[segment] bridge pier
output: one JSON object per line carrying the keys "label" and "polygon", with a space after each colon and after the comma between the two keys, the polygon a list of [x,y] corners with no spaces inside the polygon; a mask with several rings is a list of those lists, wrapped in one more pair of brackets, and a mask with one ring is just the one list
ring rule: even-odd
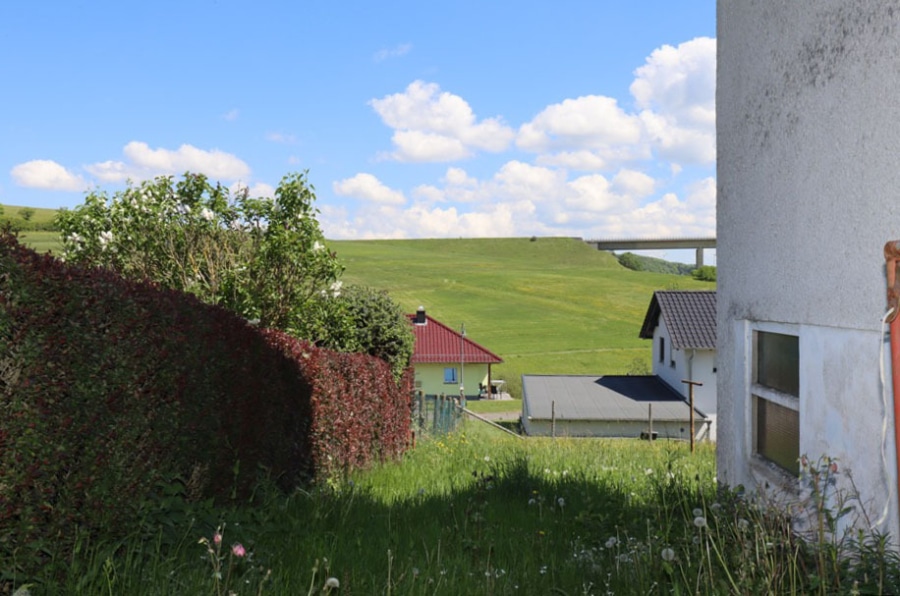
{"label": "bridge pier", "polygon": [[703,248],[698,247],[696,250],[696,268],[698,269],[704,265],[703,258]]}

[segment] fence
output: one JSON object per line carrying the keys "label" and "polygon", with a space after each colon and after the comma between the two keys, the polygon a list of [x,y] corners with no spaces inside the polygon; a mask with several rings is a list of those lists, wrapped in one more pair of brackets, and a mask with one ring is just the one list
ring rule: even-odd
{"label": "fence", "polygon": [[415,431],[422,434],[445,434],[455,431],[460,423],[463,413],[456,397],[442,394],[437,396],[431,395],[424,395],[420,390],[413,395],[412,414],[412,424]]}

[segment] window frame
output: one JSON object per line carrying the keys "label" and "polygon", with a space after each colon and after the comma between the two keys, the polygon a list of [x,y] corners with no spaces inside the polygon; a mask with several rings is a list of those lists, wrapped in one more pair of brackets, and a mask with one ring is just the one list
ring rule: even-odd
{"label": "window frame", "polygon": [[[459,383],[458,378],[458,369],[455,367],[444,367],[444,377],[443,384],[448,385],[455,385]],[[449,377],[453,377],[448,379],[448,371],[453,373]]]}
{"label": "window frame", "polygon": [[[751,451],[754,457],[774,466],[780,471],[795,477],[799,474],[799,461],[790,469],[759,451],[760,427],[760,400],[794,411],[797,415],[796,442],[796,450],[799,459],[800,453],[800,407],[801,381],[800,368],[801,336],[798,328],[792,326],[772,324],[755,324],[749,330],[751,359],[749,385]],[[759,333],[768,334],[777,334],[794,338],[797,346],[796,386],[798,390],[796,395],[758,382],[760,361],[759,356]]]}

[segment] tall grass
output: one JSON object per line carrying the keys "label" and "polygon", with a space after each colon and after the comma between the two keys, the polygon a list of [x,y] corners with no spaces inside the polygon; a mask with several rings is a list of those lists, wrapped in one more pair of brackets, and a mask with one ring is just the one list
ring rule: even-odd
{"label": "tall grass", "polygon": [[[32,587],[33,593],[186,594],[317,594],[338,583],[340,593],[372,595],[467,594],[686,594],[891,593],[899,587],[896,561],[878,540],[860,541],[847,562],[819,568],[814,545],[795,537],[785,520],[753,501],[716,490],[713,447],[702,443],[693,455],[684,442],[577,439],[516,439],[470,421],[459,433],[423,441],[399,462],[388,462],[314,489],[285,496],[262,486],[253,504],[225,509],[180,507],[176,489],[166,506],[147,507],[145,521],[126,542],[84,544],[72,560],[56,566],[57,581]],[[210,548],[218,530],[223,540],[217,551]],[[238,557],[230,548],[239,543],[248,555]]]}

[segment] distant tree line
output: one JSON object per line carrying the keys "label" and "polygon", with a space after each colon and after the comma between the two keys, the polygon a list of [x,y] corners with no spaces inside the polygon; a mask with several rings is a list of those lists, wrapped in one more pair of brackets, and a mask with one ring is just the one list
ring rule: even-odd
{"label": "distant tree line", "polygon": [[704,265],[698,268],[693,265],[673,262],[653,257],[641,256],[630,252],[626,252],[616,256],[621,265],[631,270],[667,274],[689,276],[701,281],[715,282],[717,278],[717,271],[715,266]]}
{"label": "distant tree line", "polygon": [[9,226],[12,230],[21,231],[57,231],[57,227],[55,221],[51,220],[38,221],[34,219],[35,209],[30,207],[11,208],[0,205],[0,227]]}

